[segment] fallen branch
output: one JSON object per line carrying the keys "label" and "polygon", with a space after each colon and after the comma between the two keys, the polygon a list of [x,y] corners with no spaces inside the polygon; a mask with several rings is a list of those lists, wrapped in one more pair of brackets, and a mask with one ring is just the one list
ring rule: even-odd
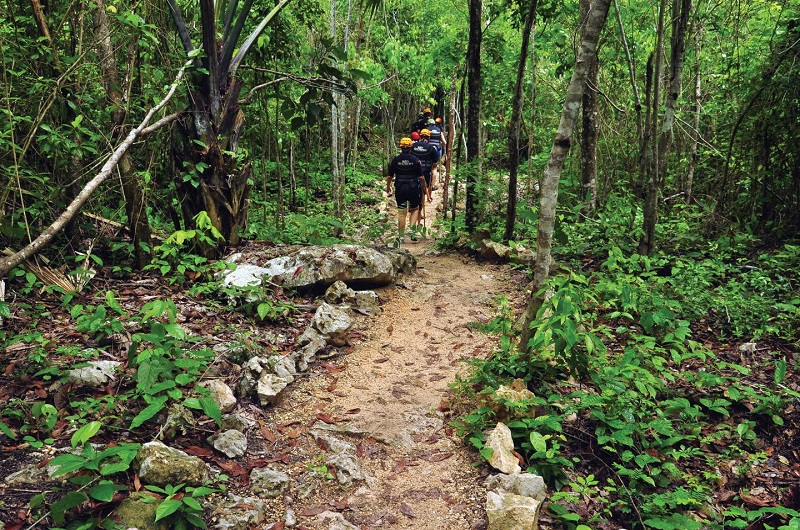
{"label": "fallen branch", "polygon": [[47,246],[58,232],[71,220],[85,203],[93,192],[111,175],[113,169],[146,127],[153,115],[163,108],[175,92],[184,74],[186,68],[192,64],[190,60],[179,71],[166,96],[154,107],[150,109],[138,127],[134,128],[114,151],[96,176],[90,180],[59,217],[32,242],[19,251],[8,257],[0,260],[0,278],[5,278],[10,270],[35,255]]}

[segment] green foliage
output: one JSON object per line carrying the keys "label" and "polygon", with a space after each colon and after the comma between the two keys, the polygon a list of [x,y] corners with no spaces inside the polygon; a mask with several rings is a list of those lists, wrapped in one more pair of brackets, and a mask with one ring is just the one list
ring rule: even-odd
{"label": "green foliage", "polygon": [[[61,526],[67,519],[70,511],[80,506],[85,502],[91,500],[107,503],[112,501],[117,492],[127,491],[127,487],[114,481],[111,477],[126,473],[140,449],[140,444],[125,443],[98,450],[90,441],[98,432],[102,426],[100,422],[94,421],[84,425],[73,433],[70,444],[75,449],[80,448],[80,452],[68,452],[57,456],[48,463],[57,469],[51,473],[53,477],[67,476],[67,483],[78,489],[68,491],[57,501],[51,505],[50,514],[56,525]],[[76,514],[76,518],[80,519],[80,515]]]}
{"label": "green foliage", "polygon": [[174,232],[161,244],[155,247],[152,262],[143,269],[156,271],[167,278],[170,284],[182,284],[188,279],[194,280],[206,274],[210,268],[209,259],[202,255],[203,248],[215,248],[223,238],[219,231],[215,228],[206,212],[200,212],[194,218],[196,228],[189,230],[178,230]]}
{"label": "green foliage", "polygon": [[[533,336],[524,355],[516,349],[510,309],[501,301],[497,316],[482,330],[499,336],[496,353],[485,360],[473,361],[470,377],[457,383],[458,392],[478,400],[478,406],[459,420],[460,433],[486,457],[491,456],[483,447],[483,431],[494,425],[499,410],[504,410],[517,448],[533,470],[557,487],[550,512],[568,528],[605,521],[642,520],[646,527],[670,529],[718,527],[743,528],[753,520],[748,512],[715,516],[703,507],[715,486],[716,473],[697,473],[698,466],[711,470],[720,459],[756,459],[770,425],[782,425],[787,405],[800,399],[800,394],[782,384],[787,374],[787,360],[781,356],[764,360],[772,386],[752,381],[750,368],[720,357],[692,338],[695,321],[708,318],[708,292],[722,286],[713,296],[729,297],[734,281],[721,285],[718,274],[729,275],[725,262],[704,268],[688,257],[627,256],[613,245],[598,270],[587,275],[572,273],[551,279],[545,290],[552,295],[544,302],[533,324]],[[578,437],[582,447],[589,445],[611,475],[606,484],[570,471],[580,460],[575,458],[572,422],[581,421]],[[493,397],[498,387],[518,377],[538,396],[530,403],[512,403]],[[784,259],[794,260],[793,250],[763,256],[761,263],[772,262],[785,270]],[[731,422],[734,410],[749,410],[749,416]],[[579,506],[591,497],[592,510]],[[742,324],[753,322],[749,316],[740,314]],[[536,415],[530,414],[529,407],[536,407]],[[713,445],[721,454],[709,450]]]}
{"label": "green foliage", "polygon": [[165,496],[159,501],[152,497],[146,498],[158,503],[156,510],[155,522],[161,522],[171,528],[182,530],[190,528],[198,528],[205,529],[206,525],[202,517],[203,509],[198,499],[215,493],[219,490],[205,486],[195,487],[178,484],[161,487],[150,485],[145,486],[146,490]]}

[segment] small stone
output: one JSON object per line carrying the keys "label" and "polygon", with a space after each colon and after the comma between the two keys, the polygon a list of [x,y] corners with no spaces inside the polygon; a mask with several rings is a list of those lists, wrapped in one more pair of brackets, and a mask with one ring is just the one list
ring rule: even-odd
{"label": "small stone", "polygon": [[223,413],[230,413],[235,407],[237,401],[230,387],[223,381],[216,379],[201,382],[200,386],[208,389],[209,395],[217,404]]}
{"label": "small stone", "polygon": [[258,381],[256,391],[261,405],[264,406],[275,402],[280,392],[284,390],[289,384],[287,380],[275,374],[264,371]]}
{"label": "small stone", "polygon": [[290,478],[287,474],[267,468],[255,468],[250,472],[251,491],[257,495],[269,498],[278,498],[288,487],[290,482]]}
{"label": "small stone", "polygon": [[538,523],[538,517],[541,503],[535,499],[508,493],[497,493],[491,491],[487,493],[486,510],[488,521],[488,530],[536,530]]}
{"label": "small stone", "polygon": [[514,453],[514,445],[510,429],[503,422],[498,422],[495,428],[486,436],[485,447],[492,449],[493,453],[489,460],[489,464],[496,469],[504,473],[511,474],[520,473],[521,470],[518,459]]}
{"label": "small stone", "polygon": [[94,387],[101,387],[116,379],[121,363],[117,361],[104,360],[106,361],[89,361],[86,366],[69,370],[66,375],[70,381],[79,385]]}
{"label": "small stone", "polygon": [[486,480],[486,488],[491,491],[511,493],[522,496],[534,498],[542,503],[546,497],[546,486],[542,477],[531,473],[520,473],[511,475],[501,474],[493,475]]}
{"label": "small stone", "polygon": [[201,459],[174,448],[169,447],[160,442],[155,441],[144,444],[137,455],[135,468],[143,483],[164,486],[168,484],[176,484],[185,483],[190,486],[200,486],[209,480],[206,464]]}
{"label": "small stone", "polygon": [[237,430],[231,429],[222,432],[215,436],[210,437],[209,440],[215,449],[221,452],[230,458],[237,458],[242,456],[246,453],[247,447],[247,439],[245,434]]}

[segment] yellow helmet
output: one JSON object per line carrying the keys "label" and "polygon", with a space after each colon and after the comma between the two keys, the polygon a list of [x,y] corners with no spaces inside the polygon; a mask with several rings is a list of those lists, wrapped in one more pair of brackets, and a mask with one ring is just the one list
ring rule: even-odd
{"label": "yellow helmet", "polygon": [[432,112],[430,108],[425,108],[423,111],[424,114],[431,114]]}
{"label": "yellow helmet", "polygon": [[404,148],[411,148],[413,144],[411,138],[407,137],[404,137],[400,139],[399,146],[401,149]]}
{"label": "yellow helmet", "polygon": [[430,138],[431,134],[430,130],[426,128],[420,131],[420,136]]}

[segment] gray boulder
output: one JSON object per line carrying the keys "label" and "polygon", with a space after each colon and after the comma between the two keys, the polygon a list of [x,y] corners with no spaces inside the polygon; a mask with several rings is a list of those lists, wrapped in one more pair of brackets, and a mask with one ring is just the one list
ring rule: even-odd
{"label": "gray boulder", "polygon": [[246,453],[247,447],[247,439],[245,434],[238,430],[230,429],[222,432],[209,438],[209,441],[217,451],[221,452],[230,458],[237,458],[242,456]]}
{"label": "gray boulder", "polygon": [[377,294],[373,291],[355,291],[351,289],[343,282],[337,281],[329,287],[325,294],[324,298],[329,304],[334,305],[345,306],[351,310],[372,316],[376,315],[380,313],[380,302]]}
{"label": "gray boulder", "polygon": [[152,502],[154,498],[141,492],[133,492],[130,496],[121,501],[118,507],[114,510],[113,514],[125,528],[135,528],[139,530],[167,530],[167,525],[163,520],[159,522],[155,522],[156,512],[158,506],[158,502]]}
{"label": "gray boulder", "polygon": [[311,325],[328,343],[334,346],[343,346],[347,344],[349,339],[349,331],[354,323],[353,318],[344,310],[330,304],[323,302],[317,310],[312,320]]}
{"label": "gray boulder", "polygon": [[289,381],[275,374],[264,371],[259,378],[256,389],[256,393],[260,403],[263,406],[275,403],[279,394],[288,386]]}
{"label": "gray boulder", "polygon": [[251,491],[257,495],[269,498],[276,498],[282,494],[288,487],[290,483],[290,478],[287,474],[274,470],[266,468],[254,468],[250,474]]}
{"label": "gray boulder", "polygon": [[99,361],[89,361],[86,366],[69,370],[66,375],[70,381],[79,385],[94,387],[101,387],[116,379],[121,363],[118,361],[103,360]]}
{"label": "gray boulder", "polygon": [[223,413],[228,413],[232,411],[236,405],[237,401],[232,391],[228,385],[222,381],[217,379],[200,382],[200,386],[208,389],[209,395],[217,404]]}
{"label": "gray boulder", "polygon": [[488,530],[536,530],[538,526],[538,519],[541,503],[535,499],[510,493],[489,491],[487,495],[486,510],[488,522]]}
{"label": "gray boulder", "polygon": [[516,474],[521,472],[521,468],[519,464],[519,460],[514,453],[514,445],[510,429],[503,422],[498,422],[495,428],[487,434],[484,446],[493,450],[492,455],[489,459],[488,463],[496,469],[504,473],[511,474]]}
{"label": "gray boulder", "polygon": [[527,497],[533,498],[540,502],[544,501],[546,497],[546,486],[542,477],[531,473],[520,473],[511,475],[501,474],[493,475],[486,480],[486,486],[487,490],[494,491],[498,493],[504,492]]}
{"label": "gray boulder", "polygon": [[229,492],[228,496],[220,500],[211,510],[212,521],[214,521],[210,527],[215,530],[247,530],[251,528],[260,528],[262,523],[265,521],[268,507],[264,501],[256,497],[244,497],[230,493]]}
{"label": "gray boulder", "polygon": [[200,458],[189,455],[182,451],[167,446],[160,442],[154,441],[143,445],[136,458],[134,464],[142,482],[163,487],[168,484],[176,484],[185,483],[190,486],[199,486],[208,481],[209,477],[206,465]]}
{"label": "gray boulder", "polygon": [[[248,285],[257,285],[264,276],[289,288],[306,289],[317,286],[327,286],[339,280],[349,283],[378,286],[390,284],[401,272],[411,272],[415,264],[413,258],[407,251],[399,252],[355,245],[334,245],[332,246],[316,246],[288,249],[288,254],[270,259],[258,266],[249,264],[239,264],[236,270],[226,275],[224,281],[226,285],[234,283]],[[228,261],[242,261],[242,255],[228,257]],[[244,267],[246,272],[237,272]]]}

